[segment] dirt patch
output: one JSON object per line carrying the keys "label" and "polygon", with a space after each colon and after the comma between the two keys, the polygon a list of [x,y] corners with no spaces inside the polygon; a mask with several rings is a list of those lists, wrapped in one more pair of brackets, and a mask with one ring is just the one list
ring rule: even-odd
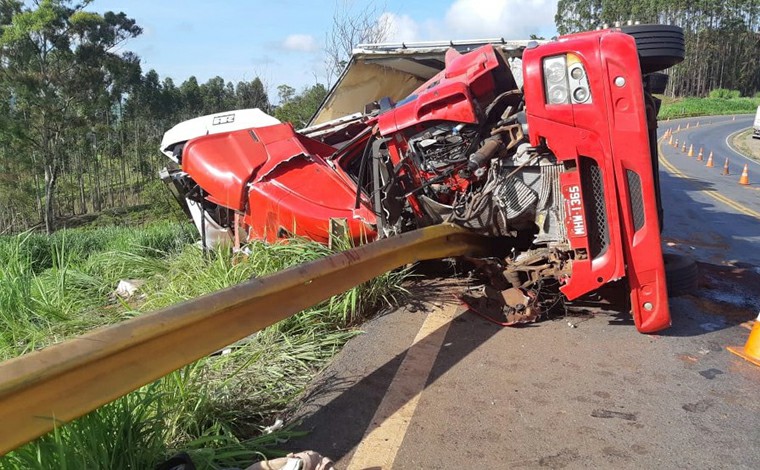
{"label": "dirt patch", "polygon": [[754,159],[760,161],[760,139],[756,139],[752,137],[753,129],[750,128],[735,135],[731,140],[731,144],[735,149],[740,151],[741,153]]}

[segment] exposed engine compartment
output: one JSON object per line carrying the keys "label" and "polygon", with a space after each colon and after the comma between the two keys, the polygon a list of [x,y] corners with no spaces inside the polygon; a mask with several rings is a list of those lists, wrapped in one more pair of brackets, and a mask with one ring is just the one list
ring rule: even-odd
{"label": "exposed engine compartment", "polygon": [[[364,152],[360,158],[370,160],[347,169],[363,189],[375,196],[374,208],[379,217],[378,230],[381,236],[388,236],[425,225],[443,222],[453,222],[483,234],[496,237],[516,237],[518,231],[534,232],[538,242],[562,241],[563,237],[562,208],[558,178],[563,169],[548,149],[532,147],[528,141],[523,96],[503,58],[492,46],[479,48],[478,77],[466,76],[468,86],[462,90],[458,75],[449,73],[435,79],[389,111],[378,114],[370,152]],[[463,62],[465,57],[446,57],[450,63]]]}
{"label": "exposed engine compartment", "polygon": [[[344,167],[357,183],[358,191],[363,191],[377,217],[378,236],[390,236],[427,225],[449,222],[501,240],[503,256],[477,261],[476,265],[498,292],[510,292],[494,298],[508,310],[511,322],[533,321],[542,311],[535,307],[545,278],[553,278],[555,290],[561,277],[568,274],[573,254],[567,241],[560,181],[564,167],[546,146],[533,147],[529,141],[522,93],[496,50],[488,46],[481,48],[480,76],[473,78],[466,91],[480,93],[474,96],[458,91],[447,96],[438,89],[447,78],[451,81],[448,88],[457,88],[456,76],[447,75],[433,81],[435,98],[427,100],[425,87],[388,111],[379,113],[370,122],[374,131],[360,151],[344,159]],[[453,116],[460,116],[461,122],[445,119]]]}

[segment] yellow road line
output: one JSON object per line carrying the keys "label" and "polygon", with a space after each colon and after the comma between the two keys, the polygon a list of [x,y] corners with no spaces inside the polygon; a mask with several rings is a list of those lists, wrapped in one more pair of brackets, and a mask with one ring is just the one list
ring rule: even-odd
{"label": "yellow road line", "polygon": [[432,312],[427,316],[388,389],[369,426],[362,441],[353,455],[347,469],[388,469],[392,467],[415,411],[451,322],[458,314],[458,304],[448,304],[440,310]]}
{"label": "yellow road line", "polygon": [[[728,206],[741,213],[755,218],[760,219],[760,212],[755,211],[734,200],[727,197],[715,191],[707,191],[701,190],[701,192],[714,199]],[[658,153],[660,162],[666,167],[666,169],[677,177],[685,179],[691,179],[667,160],[662,150],[662,143],[664,137],[658,141]]]}

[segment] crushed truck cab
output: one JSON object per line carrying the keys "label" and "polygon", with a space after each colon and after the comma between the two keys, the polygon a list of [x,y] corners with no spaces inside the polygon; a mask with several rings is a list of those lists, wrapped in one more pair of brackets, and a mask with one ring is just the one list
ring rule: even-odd
{"label": "crushed truck cab", "polygon": [[[468,41],[459,43],[408,45],[368,45],[361,47],[306,129],[295,131],[290,124],[273,122],[252,111],[231,111],[181,124],[168,133],[161,150],[178,164],[162,174],[200,229],[204,243],[261,239],[272,242],[295,235],[326,243],[337,233],[361,243],[440,223],[453,223],[494,239],[492,256],[469,260],[486,283],[481,296],[464,300],[473,308],[496,306],[510,324],[532,322],[562,301],[581,298],[619,280],[629,289],[633,319],[640,332],[654,332],[670,326],[660,233],[661,217],[657,171],[656,136],[658,101],[654,96],[667,81],[652,76],[683,59],[682,35],[676,27],[639,26],[568,35],[549,42]],[[648,47],[663,27],[666,47]]]}

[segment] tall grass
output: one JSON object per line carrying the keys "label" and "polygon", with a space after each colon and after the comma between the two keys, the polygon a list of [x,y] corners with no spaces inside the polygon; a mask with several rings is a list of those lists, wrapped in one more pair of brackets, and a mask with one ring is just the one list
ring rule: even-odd
{"label": "tall grass", "polygon": [[[357,332],[352,327],[366,315],[397,302],[405,272],[397,271],[376,278],[230,346],[223,354],[210,356],[171,374],[1,458],[0,469],[9,468],[150,468],[180,450],[188,451],[201,468],[248,465],[261,454],[276,455],[277,441],[293,433],[288,429],[271,434],[262,434],[262,427],[272,424],[343,344]],[[302,239],[279,244],[251,243],[249,256],[234,255],[224,248],[204,256],[194,242],[192,227],[160,224],[142,229],[109,228],[94,230],[71,230],[48,239],[36,234],[0,238],[0,260],[11,267],[0,273],[0,321],[9,326],[0,333],[0,357],[7,358],[106,323],[110,323],[214,291],[330,254],[329,248]],[[141,300],[115,302],[111,293],[119,279],[144,279]]]}
{"label": "tall grass", "polygon": [[164,266],[167,258],[195,239],[191,226],[167,223],[158,223],[142,229],[113,227],[95,230],[63,230],[50,237],[37,233],[0,237],[0,265],[5,267],[0,273],[0,359],[6,359],[60,339],[118,319],[113,305],[109,305],[110,295],[119,279],[146,277]]}

